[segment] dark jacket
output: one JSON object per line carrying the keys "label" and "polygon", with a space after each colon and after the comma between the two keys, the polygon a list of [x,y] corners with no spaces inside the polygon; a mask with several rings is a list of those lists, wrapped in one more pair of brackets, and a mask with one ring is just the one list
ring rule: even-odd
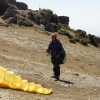
{"label": "dark jacket", "polygon": [[61,55],[62,51],[62,44],[61,43],[57,38],[55,42],[51,41],[48,47],[48,52],[51,52],[51,55],[56,55],[54,56],[58,55]]}

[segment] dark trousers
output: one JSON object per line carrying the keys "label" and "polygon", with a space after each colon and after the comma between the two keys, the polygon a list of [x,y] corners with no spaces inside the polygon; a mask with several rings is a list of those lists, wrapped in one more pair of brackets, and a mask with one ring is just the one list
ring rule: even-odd
{"label": "dark trousers", "polygon": [[51,57],[52,62],[53,66],[54,75],[56,76],[60,76],[60,57],[56,58],[55,57]]}

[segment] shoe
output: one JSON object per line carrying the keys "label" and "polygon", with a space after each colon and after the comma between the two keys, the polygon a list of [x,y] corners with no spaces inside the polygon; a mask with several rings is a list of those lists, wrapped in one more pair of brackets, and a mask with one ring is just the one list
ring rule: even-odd
{"label": "shoe", "polygon": [[59,80],[59,76],[56,76],[56,79]]}
{"label": "shoe", "polygon": [[53,78],[57,78],[55,79],[59,80],[59,76],[51,76]]}
{"label": "shoe", "polygon": [[51,76],[52,78],[56,78],[56,76]]}

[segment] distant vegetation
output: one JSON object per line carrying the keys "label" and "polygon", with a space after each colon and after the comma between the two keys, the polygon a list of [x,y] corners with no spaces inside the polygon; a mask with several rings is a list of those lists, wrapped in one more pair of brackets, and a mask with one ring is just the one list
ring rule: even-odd
{"label": "distant vegetation", "polygon": [[42,12],[46,12],[47,13],[51,16],[53,13],[53,11],[49,9],[42,9]]}

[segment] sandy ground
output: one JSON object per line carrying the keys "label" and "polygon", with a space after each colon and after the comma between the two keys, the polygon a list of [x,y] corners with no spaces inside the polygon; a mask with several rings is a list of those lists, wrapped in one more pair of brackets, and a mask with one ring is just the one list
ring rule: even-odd
{"label": "sandy ground", "polygon": [[100,49],[94,47],[90,45],[87,47],[83,46],[79,44],[75,44],[69,43],[68,39],[67,37],[58,35],[58,37],[62,43],[64,48],[65,48],[67,56],[67,60],[65,64],[61,65],[61,72],[60,81],[56,81],[50,77],[53,75],[52,66],[51,62],[50,61],[50,55],[49,55],[45,52],[48,45],[51,40],[50,36],[46,34],[41,34],[39,30],[32,28],[16,27],[15,30],[12,26],[8,28],[0,27],[0,66],[2,66],[7,69],[14,72],[17,75],[19,75],[24,79],[28,80],[28,82],[34,82],[37,84],[41,84],[43,87],[48,88],[53,90],[53,93],[49,95],[45,95],[15,90],[3,88],[0,88],[0,100],[100,100]]}

